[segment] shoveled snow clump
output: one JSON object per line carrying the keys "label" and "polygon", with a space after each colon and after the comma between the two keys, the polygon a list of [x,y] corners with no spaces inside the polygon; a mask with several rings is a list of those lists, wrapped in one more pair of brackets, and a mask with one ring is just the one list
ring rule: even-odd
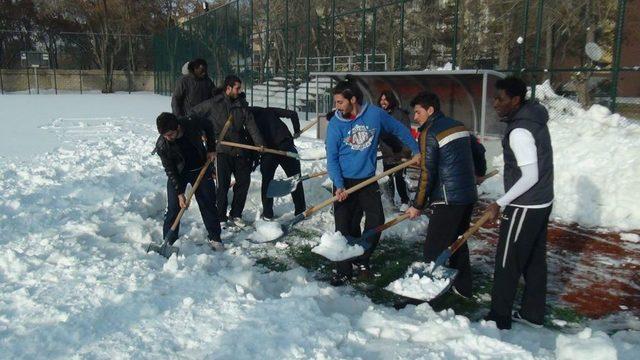
{"label": "shoveled snow clump", "polygon": [[282,236],[283,232],[281,227],[278,222],[271,222],[259,220],[256,220],[255,225],[256,230],[248,237],[256,242],[269,242],[274,240]]}
{"label": "shoveled snow clump", "polygon": [[320,244],[313,248],[311,251],[324,257],[332,261],[340,261],[360,256],[365,253],[363,247],[359,245],[349,245],[346,238],[339,231],[334,233],[324,233],[321,238]]}
{"label": "shoveled snow clump", "polygon": [[414,262],[408,269],[403,278],[398,279],[389,284],[385,289],[397,294],[410,298],[428,301],[434,298],[443,292],[449,285],[451,279],[447,277],[439,277],[444,275],[440,268],[436,271],[433,278],[428,276],[419,276],[420,273],[425,274],[430,273],[435,263]]}

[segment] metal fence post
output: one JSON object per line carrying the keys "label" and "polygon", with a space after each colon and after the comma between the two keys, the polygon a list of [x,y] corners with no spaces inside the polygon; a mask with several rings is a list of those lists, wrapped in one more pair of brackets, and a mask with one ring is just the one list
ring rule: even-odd
{"label": "metal fence post", "polygon": [[3,80],[2,69],[0,66],[0,93],[3,94],[4,94],[4,87]]}
{"label": "metal fence post", "polygon": [[83,92],[83,83],[82,72],[82,68],[79,69],[80,86],[80,94],[84,93]]}
{"label": "metal fence post", "polygon": [[360,71],[362,72],[365,67],[365,43],[366,21],[366,0],[362,0],[362,10],[361,31],[361,64]]}
{"label": "metal fence post", "polygon": [[[306,97],[305,116],[305,120],[309,120],[309,83],[310,79],[309,72],[310,45],[310,41],[311,17],[310,12],[311,14],[311,4],[310,0],[306,0],[307,10],[307,18],[306,25],[307,23],[306,42],[306,55],[305,68],[306,90]],[[318,101],[318,94],[316,94],[316,101]]]}
{"label": "metal fence post", "polygon": [[452,69],[454,70],[456,69],[457,61],[457,49],[458,35],[459,7],[459,0],[456,0],[455,5],[454,25],[452,50]]}
{"label": "metal fence post", "polygon": [[615,113],[617,104],[617,89],[619,77],[620,69],[621,54],[622,40],[622,32],[624,28],[624,21],[626,6],[626,0],[618,0],[618,17],[616,25],[616,36],[615,43],[613,67],[611,85],[611,106],[610,110]]}
{"label": "metal fence post", "polygon": [[270,91],[269,76],[270,44],[270,16],[269,11],[270,5],[270,1],[266,0],[266,36],[265,34],[266,42],[265,46],[266,50],[265,74],[266,92],[266,106],[269,107],[269,100],[270,96],[269,95]]}
{"label": "metal fence post", "polygon": [[28,93],[31,94],[30,79],[29,69],[27,68],[25,69],[27,76],[27,81],[28,89]]}
{"label": "metal fence post", "polygon": [[523,40],[520,46],[520,58],[519,71],[522,72],[525,66],[526,46],[526,42],[528,26],[528,21],[530,4],[530,0],[526,0],[525,5],[522,24],[522,32]]}
{"label": "metal fence post", "polygon": [[400,19],[401,23],[400,30],[400,46],[399,63],[396,67],[396,70],[400,70],[404,68],[404,33],[405,11],[405,0],[401,0],[401,14]]}
{"label": "metal fence post", "polygon": [[[534,58],[533,67],[537,72],[540,46],[542,31],[542,20],[544,4],[544,0],[538,0],[536,26],[536,39],[534,53]],[[535,96],[537,84],[537,76],[533,75],[533,81],[531,89],[531,99],[535,99]]]}

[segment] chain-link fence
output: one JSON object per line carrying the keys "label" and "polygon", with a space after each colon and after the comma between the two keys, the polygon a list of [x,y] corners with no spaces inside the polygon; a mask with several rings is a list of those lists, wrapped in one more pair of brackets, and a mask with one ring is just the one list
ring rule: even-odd
{"label": "chain-link fence", "polygon": [[443,69],[490,69],[522,75],[531,85],[547,81],[554,91],[588,106],[597,102],[630,117],[640,118],[640,0],[570,0],[564,1],[518,0],[235,0],[154,37],[155,89],[157,93],[169,94],[185,62],[196,57],[206,58],[214,82],[218,85],[227,73],[239,74],[244,81],[250,100],[301,110],[313,108],[315,93],[308,74],[313,71],[377,71]]}
{"label": "chain-link fence", "polygon": [[75,33],[60,33],[45,35],[41,33],[0,30],[0,92],[5,93],[41,93],[139,91],[154,91],[152,35]]}

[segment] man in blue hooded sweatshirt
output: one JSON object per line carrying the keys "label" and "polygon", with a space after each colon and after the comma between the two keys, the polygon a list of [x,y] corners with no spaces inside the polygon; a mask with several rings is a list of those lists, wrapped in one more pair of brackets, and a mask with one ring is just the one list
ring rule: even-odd
{"label": "man in blue hooded sweatshirt", "polygon": [[[363,103],[363,93],[352,81],[340,81],[333,90],[336,111],[327,128],[326,148],[328,173],[333,183],[333,190],[338,199],[334,206],[335,229],[345,235],[361,237],[360,223],[363,212],[365,216],[365,231],[385,223],[379,187],[375,182],[349,195],[346,190],[374,176],[376,171],[378,143],[381,133],[389,133],[401,140],[412,152],[417,161],[419,154],[419,147],[407,128],[380,108]],[[362,256],[353,261],[359,268],[361,277],[366,278],[371,276],[369,260],[380,238],[379,234],[367,240],[373,244]],[[333,286],[343,285],[352,275],[352,260],[337,263],[337,272],[330,281]]]}

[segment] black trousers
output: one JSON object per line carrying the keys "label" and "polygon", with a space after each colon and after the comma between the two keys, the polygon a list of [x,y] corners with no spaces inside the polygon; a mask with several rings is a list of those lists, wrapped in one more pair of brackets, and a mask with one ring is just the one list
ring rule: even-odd
{"label": "black trousers", "polygon": [[241,156],[234,156],[220,152],[217,156],[217,175],[218,179],[217,202],[218,216],[221,221],[228,221],[227,210],[228,201],[227,196],[229,190],[232,174],[235,178],[235,184],[233,187],[233,195],[229,217],[241,217],[245,204],[250,184],[250,178],[252,170],[252,160]]}
{"label": "black trousers", "polygon": [[[375,182],[349,195],[345,202],[334,202],[334,212],[335,230],[340,232],[344,235],[349,235],[355,237],[360,237],[362,233],[360,225],[363,214],[365,217],[364,231],[373,228],[385,223],[385,219],[381,200],[379,184]],[[352,276],[352,262],[369,266],[369,260],[378,243],[380,238],[380,233],[367,239],[373,245],[361,256],[353,261],[342,261],[337,263],[337,270],[340,275]],[[344,179],[346,189],[354,186],[368,179]]]}
{"label": "black trousers", "polygon": [[[221,232],[216,205],[215,184],[213,178],[213,170],[210,166],[195,193],[195,197],[206,229],[208,233],[209,238],[219,238]],[[168,179],[167,184],[167,193],[168,205],[164,216],[163,233],[163,238],[168,233],[180,209],[177,192]],[[193,185],[196,180],[200,170],[188,171],[183,174],[187,182]],[[168,240],[172,244],[177,240],[179,231],[179,223],[173,238]]]}
{"label": "black trousers", "polygon": [[547,227],[552,207],[537,209],[507,206],[501,217],[500,236],[496,254],[492,294],[491,313],[495,316],[502,318],[510,324],[511,318],[511,313],[520,277],[524,277],[525,284],[520,311],[521,316],[528,320],[539,324],[543,323],[545,311],[547,276],[546,251],[547,235]]}
{"label": "black trousers", "polygon": [[[401,170],[389,175],[389,180],[387,183],[387,193],[392,203],[395,195],[395,191],[397,191],[403,204],[408,204],[410,200],[409,198],[407,186],[404,176],[405,174],[405,170]],[[383,164],[383,170],[386,171],[398,165],[398,164]]]}
{"label": "black trousers", "polygon": [[[469,228],[473,208],[473,204],[463,205],[457,205],[437,204],[432,206],[433,212],[429,218],[429,222],[424,247],[424,255],[425,261],[429,262],[433,261],[449,246],[461,235]],[[472,295],[472,282],[469,253],[469,249],[466,242],[449,258],[449,267],[458,270],[458,275],[453,285],[461,295],[469,297]]]}
{"label": "black trousers", "polygon": [[[262,180],[261,193],[263,209],[263,216],[270,218],[274,218],[273,207],[273,199],[266,196],[269,183],[273,180],[277,167],[281,166],[288,177],[301,173],[300,161],[289,157],[272,154],[263,154],[261,162],[260,169],[262,176]],[[300,214],[306,210],[306,204],[302,182],[299,182],[296,188],[291,194],[295,209],[295,215]],[[291,149],[286,149],[285,151],[297,152],[295,148]]]}

